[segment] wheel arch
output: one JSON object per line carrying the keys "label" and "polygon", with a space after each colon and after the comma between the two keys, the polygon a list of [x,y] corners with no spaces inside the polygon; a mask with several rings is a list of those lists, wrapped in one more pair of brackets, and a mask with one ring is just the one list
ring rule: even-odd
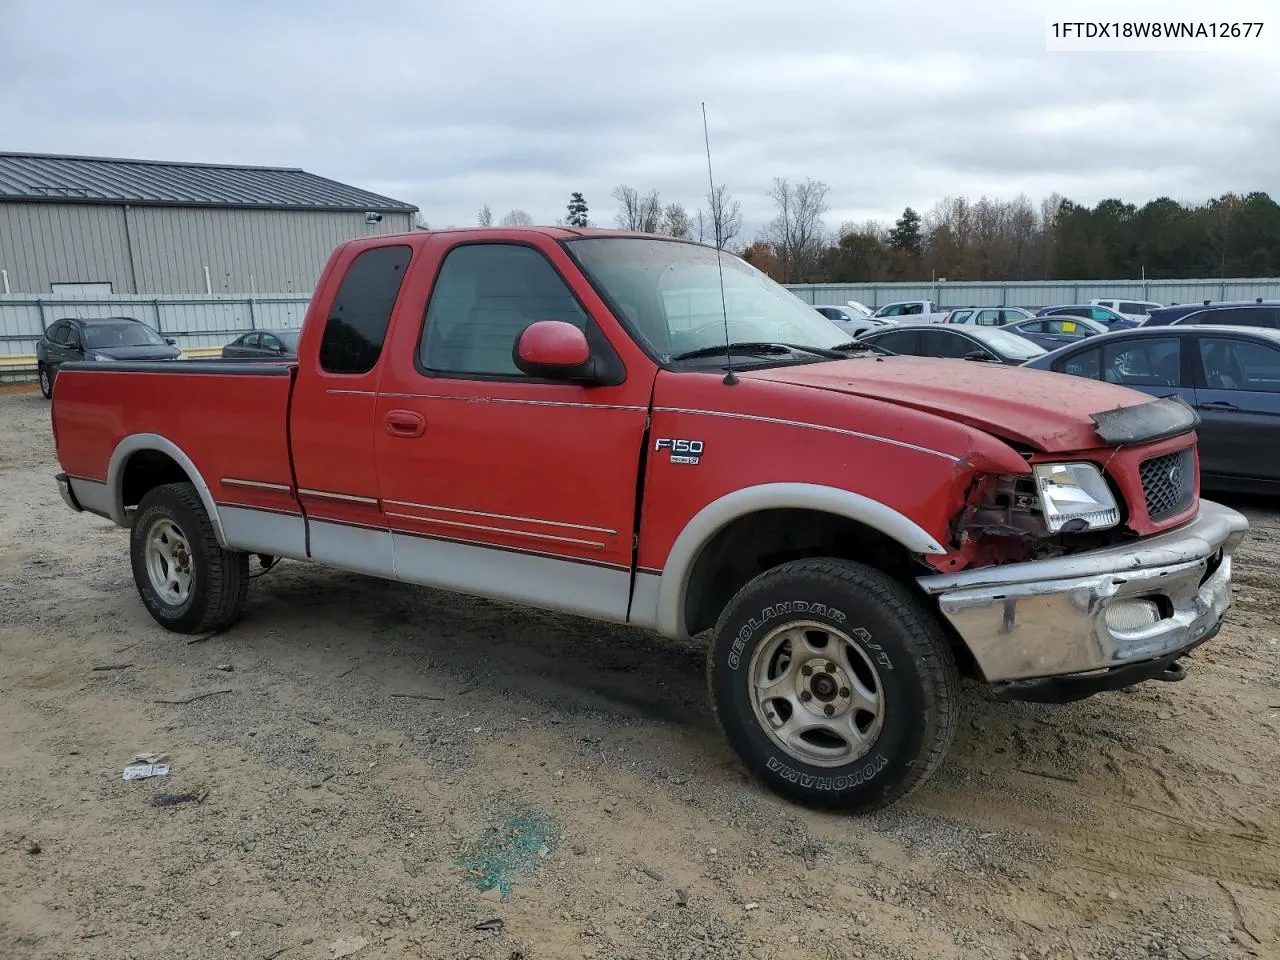
{"label": "wheel arch", "polygon": [[[114,449],[108,466],[107,483],[111,498],[111,520],[122,526],[129,526],[126,500],[140,500],[146,489],[140,491],[130,485],[141,481],[147,489],[176,480],[185,480],[192,483],[210,519],[218,544],[223,547],[227,545],[216,503],[206,482],[190,457],[177,445],[161,435],[146,433],[127,436]],[[146,480],[138,481],[136,472],[144,462],[149,465],[151,482]],[[178,478],[167,464],[177,469],[183,476]]]}
{"label": "wheel arch", "polygon": [[944,554],[948,551],[929,533],[904,514],[880,502],[853,492],[817,484],[797,483],[771,483],[744,488],[725,495],[705,506],[686,524],[672,546],[658,582],[654,625],[659,633],[669,637],[684,638],[690,635],[687,616],[690,587],[700,559],[724,532],[734,524],[754,516],[789,511],[819,514],[841,519],[871,532],[911,555]]}

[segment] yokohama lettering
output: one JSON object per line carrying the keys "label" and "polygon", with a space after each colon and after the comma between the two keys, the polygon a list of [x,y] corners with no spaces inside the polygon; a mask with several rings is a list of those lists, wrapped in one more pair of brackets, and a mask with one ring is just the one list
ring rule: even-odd
{"label": "yokohama lettering", "polygon": [[806,788],[832,791],[845,790],[868,782],[887,766],[888,760],[882,754],[878,754],[865,765],[851,774],[837,777],[820,777],[804,774],[784,764],[773,757],[768,758],[766,766],[770,772],[778,774],[789,782],[796,783]]}

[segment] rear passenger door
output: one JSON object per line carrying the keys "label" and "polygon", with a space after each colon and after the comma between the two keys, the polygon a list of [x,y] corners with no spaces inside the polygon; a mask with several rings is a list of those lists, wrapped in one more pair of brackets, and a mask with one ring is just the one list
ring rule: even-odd
{"label": "rear passenger door", "polygon": [[1254,340],[1225,335],[1198,337],[1194,358],[1196,406],[1202,420],[1199,443],[1202,472],[1222,476],[1238,476],[1280,481],[1280,349]]}
{"label": "rear passenger door", "polygon": [[[391,537],[381,508],[374,437],[386,429],[374,420],[385,338],[413,254],[410,244],[354,246],[339,251],[314,299],[326,313],[308,318],[302,355],[310,366],[297,380],[292,405],[292,451],[298,498],[308,519],[310,557],[317,561],[376,575],[393,576],[394,570]],[[259,478],[277,483],[288,478]]]}

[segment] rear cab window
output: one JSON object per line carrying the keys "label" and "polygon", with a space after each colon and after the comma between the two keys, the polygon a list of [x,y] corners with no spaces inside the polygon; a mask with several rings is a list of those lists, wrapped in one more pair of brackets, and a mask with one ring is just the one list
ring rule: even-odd
{"label": "rear cab window", "polygon": [[350,264],[330,307],[319,350],[320,369],[328,373],[355,375],[367,373],[378,364],[388,327],[411,257],[411,247],[407,245],[371,247],[358,254]]}

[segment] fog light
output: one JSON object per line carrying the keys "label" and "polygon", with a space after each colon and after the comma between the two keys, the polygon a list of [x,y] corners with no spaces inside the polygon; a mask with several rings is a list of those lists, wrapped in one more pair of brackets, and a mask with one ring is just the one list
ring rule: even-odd
{"label": "fog light", "polygon": [[1123,632],[1138,630],[1152,625],[1162,619],[1158,605],[1150,600],[1123,600],[1110,603],[1105,612],[1105,624],[1110,631]]}

